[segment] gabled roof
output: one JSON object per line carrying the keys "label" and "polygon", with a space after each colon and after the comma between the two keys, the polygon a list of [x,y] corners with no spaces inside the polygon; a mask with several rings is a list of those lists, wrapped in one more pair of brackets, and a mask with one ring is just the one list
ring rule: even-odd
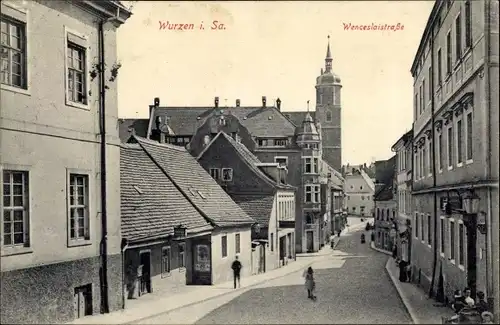
{"label": "gabled roof", "polygon": [[254,173],[254,175],[270,185],[275,188],[295,190],[295,187],[287,184],[279,184],[275,181],[266,175],[257,165],[261,163],[261,161],[243,144],[236,141],[230,136],[225,133],[226,132],[221,131],[210,141],[199,155],[198,155],[197,159],[202,158],[209,148],[222,139],[225,139],[235,150],[238,155],[250,168]]}
{"label": "gabled roof", "polygon": [[134,138],[138,143],[192,204],[207,218],[215,225],[219,227],[227,227],[252,224],[256,222],[245,213],[189,153],[184,148],[167,144],[161,144],[157,142],[134,136]]}
{"label": "gabled roof", "polygon": [[230,195],[238,205],[250,216],[255,220],[263,227],[267,227],[269,224],[269,219],[271,215],[273,206],[274,199],[274,195],[258,194],[243,194],[239,195],[235,194]]}
{"label": "gabled roof", "polygon": [[149,119],[119,119],[119,136],[122,143],[126,143],[134,134],[141,137],[146,138],[148,130],[149,123]]}
{"label": "gabled roof", "polygon": [[120,188],[121,210],[121,235],[131,241],[144,240],[165,237],[173,234],[173,228],[181,224],[186,227],[189,234],[213,229],[207,221],[182,194],[163,172],[138,144],[123,144],[120,148]]}
{"label": "gabled roof", "polygon": [[212,107],[159,107],[152,110],[152,116],[150,120],[150,129],[152,125],[151,121],[155,120],[157,116],[166,116],[168,120],[168,124],[177,135],[193,135],[200,126],[205,122],[207,118],[213,115],[217,110],[235,116],[240,122],[254,137],[287,137],[294,136],[295,126],[278,110],[274,107],[220,107],[216,108]]}

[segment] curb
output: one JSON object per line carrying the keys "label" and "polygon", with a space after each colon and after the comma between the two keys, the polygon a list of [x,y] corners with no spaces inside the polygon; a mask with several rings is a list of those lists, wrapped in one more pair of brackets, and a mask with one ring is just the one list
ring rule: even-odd
{"label": "curb", "polygon": [[[278,276],[261,281],[243,288],[240,288],[208,297],[198,301],[189,303],[185,305],[173,308],[169,310],[164,311],[144,317],[132,320],[121,324],[132,324],[165,314],[180,310],[180,309],[192,306],[209,301],[210,300],[218,298],[237,292],[241,291],[243,292],[247,289],[258,286],[265,283],[272,281],[279,278],[287,276],[294,273],[299,272],[302,268],[311,266],[315,262],[313,261],[308,262],[310,263],[304,264],[301,268],[297,268],[297,269]],[[312,257],[319,257],[317,255]]]}
{"label": "curb", "polygon": [[388,251],[381,249],[380,249],[376,247],[375,246],[374,242],[373,241],[370,243],[370,247],[374,250],[378,252],[380,252],[390,256],[392,256],[392,253]]}
{"label": "curb", "polygon": [[391,263],[393,259],[389,258],[386,264],[385,269],[391,280],[398,293],[399,296],[412,320],[414,324],[420,324],[416,311],[413,308],[408,301],[400,286],[397,281],[398,281],[391,273],[388,268],[389,268],[389,263]]}

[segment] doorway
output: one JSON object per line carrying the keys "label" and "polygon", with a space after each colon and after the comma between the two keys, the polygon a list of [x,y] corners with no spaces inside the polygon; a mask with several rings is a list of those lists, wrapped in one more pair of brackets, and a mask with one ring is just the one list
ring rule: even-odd
{"label": "doorway", "polygon": [[193,241],[193,263],[194,267],[193,274],[193,284],[198,285],[212,285],[211,252],[211,242],[207,239],[201,239],[199,240]]}
{"label": "doorway", "polygon": [[149,251],[144,251],[140,252],[140,263],[138,275],[139,281],[139,296],[148,293],[152,293],[151,272],[151,251],[147,250]]}
{"label": "doorway", "polygon": [[308,253],[313,252],[314,250],[314,235],[313,231],[306,231],[306,249]]}
{"label": "doorway", "polygon": [[92,289],[92,284],[88,284],[86,285],[74,288],[74,318],[76,319],[93,314]]}

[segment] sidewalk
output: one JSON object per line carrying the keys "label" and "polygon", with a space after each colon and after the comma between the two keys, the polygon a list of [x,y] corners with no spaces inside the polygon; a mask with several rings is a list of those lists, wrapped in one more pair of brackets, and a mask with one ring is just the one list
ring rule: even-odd
{"label": "sidewalk", "polygon": [[[167,296],[163,295],[148,294],[144,298],[151,296],[142,301],[139,299],[135,300],[133,305],[123,310],[115,311],[108,314],[99,314],[78,319],[67,324],[125,324],[138,322],[140,320],[160,314],[171,312],[178,309],[203,302],[218,297],[239,291],[243,293],[251,288],[266,282],[303,270],[312,264],[317,258],[302,258],[307,256],[297,257],[297,260],[283,267],[268,272],[250,276],[241,280],[241,288],[233,289],[233,283],[232,281],[210,286],[186,286],[186,291]],[[324,256],[331,253],[331,248],[326,246],[312,257]]]}
{"label": "sidewalk", "polygon": [[444,307],[439,307],[435,305],[437,303],[432,299],[428,298],[423,290],[414,284],[399,281],[399,270],[393,258],[389,258],[386,265],[386,270],[398,292],[407,310],[415,324],[442,324],[442,317],[450,317],[455,314],[450,308]]}
{"label": "sidewalk", "polygon": [[392,256],[392,252],[382,249],[375,247],[375,243],[372,241],[370,244],[370,246],[373,250],[383,253],[387,255]]}

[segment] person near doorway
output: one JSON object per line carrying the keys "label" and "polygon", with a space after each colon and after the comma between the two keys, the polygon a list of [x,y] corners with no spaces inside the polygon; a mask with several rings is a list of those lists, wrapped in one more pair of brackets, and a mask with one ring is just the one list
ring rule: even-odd
{"label": "person near doorway", "polygon": [[241,261],[240,263],[239,258],[237,254],[232,264],[233,275],[234,281],[234,289],[236,289],[237,285],[240,287],[240,278],[242,266]]}
{"label": "person near doorway", "polygon": [[479,312],[482,313],[489,310],[489,306],[485,299],[485,295],[483,291],[479,291],[477,294],[477,301],[476,306]]}
{"label": "person near doorway", "polygon": [[471,307],[474,306],[475,302],[473,298],[471,296],[471,290],[470,288],[466,288],[463,290],[464,296],[464,300],[466,304],[466,305]]}
{"label": "person near doorway", "polygon": [[313,267],[309,267],[306,272],[305,275],[305,284],[308,294],[308,298],[311,299],[315,300],[316,298],[314,294],[315,285],[314,276],[314,272],[312,268]]}

